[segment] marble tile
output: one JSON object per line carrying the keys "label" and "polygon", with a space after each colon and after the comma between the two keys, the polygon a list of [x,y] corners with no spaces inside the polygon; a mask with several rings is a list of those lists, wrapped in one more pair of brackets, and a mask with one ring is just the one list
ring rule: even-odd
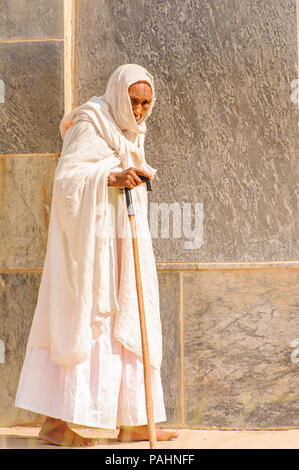
{"label": "marble tile", "polygon": [[14,402],[19,380],[21,370],[25,356],[26,345],[29,334],[37,298],[38,290],[40,282],[40,274],[32,273],[12,273],[8,274],[0,274],[0,307],[1,311],[0,320],[0,339],[5,343],[5,363],[0,363],[0,426],[8,426],[16,424],[34,423],[41,422],[45,418],[37,414],[15,407]]}
{"label": "marble tile", "polygon": [[[40,280],[40,274],[36,273],[18,274],[0,274],[0,306],[1,310],[0,321],[0,339],[4,342],[6,350],[5,355],[5,363],[0,364],[0,382],[1,386],[0,401],[0,426],[6,426],[30,422],[40,422],[44,418],[39,415],[15,408],[13,403],[25,354],[25,350],[35,308]],[[158,276],[159,280],[161,313],[163,333],[163,359],[161,372],[167,420],[162,426],[179,424],[180,419],[179,410],[180,351],[179,300],[179,278],[177,273],[164,273]]]}
{"label": "marble tile", "polygon": [[181,366],[180,353],[180,290],[179,273],[169,273],[165,272],[161,273],[158,272],[161,316],[163,340],[163,358],[161,368],[161,373],[164,396],[164,401],[166,412],[167,422],[163,422],[163,426],[170,425],[179,424],[181,419],[180,412],[180,370]]}
{"label": "marble tile", "polygon": [[125,63],[137,63],[148,68],[155,78],[157,97],[155,109],[148,122],[148,132],[146,140],[146,154],[148,162],[159,171],[149,200],[157,203],[190,202],[194,211],[196,203],[203,203],[203,244],[198,248],[186,248],[187,236],[182,234],[182,238],[158,238],[153,240],[156,258],[160,261],[181,260],[200,261],[293,260],[298,258],[299,251],[298,179],[297,151],[298,147],[298,110],[291,97],[294,92],[290,83],[297,77],[296,0],[266,2],[241,0],[200,1],[161,0],[150,2],[146,0],[119,1],[91,0],[87,3],[78,2],[76,64],[76,100],[79,105],[94,95],[103,95],[109,77],[116,67]]}
{"label": "marble tile", "polygon": [[51,38],[63,38],[63,0],[0,0],[0,40]]}
{"label": "marble tile", "polygon": [[52,196],[54,174],[59,158],[52,156],[28,157],[0,157],[0,179],[1,183],[0,200],[0,263],[2,268],[42,268],[46,254],[48,230]]}
{"label": "marble tile", "polygon": [[196,273],[184,273],[184,333],[185,337],[184,354],[187,425],[202,427],[239,427],[244,428],[259,427],[299,426],[299,392],[298,361],[296,347],[292,342],[299,338],[299,320],[298,316],[299,298],[298,289],[299,269],[253,270],[238,270],[200,271]]}
{"label": "marble tile", "polygon": [[4,87],[4,94],[0,108],[0,154],[15,153],[52,153],[61,152],[62,142],[59,131],[59,124],[64,112],[64,87],[63,42],[53,42],[35,42],[7,44],[0,44],[0,78]]}

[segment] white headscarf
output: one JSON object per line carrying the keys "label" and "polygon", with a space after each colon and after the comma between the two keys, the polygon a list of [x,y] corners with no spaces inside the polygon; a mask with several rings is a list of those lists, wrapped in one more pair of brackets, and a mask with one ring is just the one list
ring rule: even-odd
{"label": "white headscarf", "polygon": [[[74,110],[63,118],[60,124],[60,131],[63,139],[68,128],[75,116],[79,118],[91,121],[95,124],[100,135],[113,150],[118,154],[124,169],[128,168],[129,164],[128,156],[130,152],[138,167],[143,168],[147,167],[144,154],[144,136],[146,132],[146,126],[145,121],[151,114],[156,98],[155,93],[153,76],[147,70],[141,66],[136,64],[125,64],[117,68],[111,76],[107,84],[105,94],[99,97],[94,96],[88,101]],[[153,98],[149,108],[139,122],[137,123],[134,115],[128,90],[131,85],[140,81],[145,81],[149,83],[152,89]]]}
{"label": "white headscarf", "polygon": [[[126,130],[138,134],[144,133],[146,130],[145,120],[149,117],[152,111],[155,100],[155,93],[153,79],[152,75],[147,70],[140,66],[135,64],[126,64],[117,68],[111,76],[107,84],[106,91],[104,96],[115,121],[121,130]],[[145,81],[149,83],[152,89],[153,97],[150,107],[141,119],[137,123],[132,110],[131,102],[128,90],[131,85],[140,81]]]}

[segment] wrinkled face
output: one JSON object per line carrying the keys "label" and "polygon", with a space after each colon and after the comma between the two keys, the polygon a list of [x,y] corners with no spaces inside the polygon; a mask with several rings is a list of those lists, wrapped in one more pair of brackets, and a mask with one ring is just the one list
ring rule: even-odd
{"label": "wrinkled face", "polygon": [[129,87],[128,91],[131,101],[133,112],[137,123],[140,120],[149,108],[153,97],[151,86],[146,82],[141,82],[141,81],[133,84]]}

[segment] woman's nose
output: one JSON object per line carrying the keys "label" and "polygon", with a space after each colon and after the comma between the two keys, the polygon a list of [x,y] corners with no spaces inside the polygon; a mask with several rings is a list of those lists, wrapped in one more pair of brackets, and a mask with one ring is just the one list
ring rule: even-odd
{"label": "woman's nose", "polygon": [[135,112],[136,114],[140,114],[142,110],[141,104],[139,104],[135,106]]}
{"label": "woman's nose", "polygon": [[138,105],[134,107],[134,114],[136,119],[139,119],[137,118],[141,117],[142,113],[142,109],[141,105]]}

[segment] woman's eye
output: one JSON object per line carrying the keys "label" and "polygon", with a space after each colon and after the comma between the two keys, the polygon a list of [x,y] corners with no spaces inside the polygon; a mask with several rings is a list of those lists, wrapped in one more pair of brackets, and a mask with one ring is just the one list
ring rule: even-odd
{"label": "woman's eye", "polygon": [[142,105],[144,106],[150,103],[147,101],[143,101]]}

